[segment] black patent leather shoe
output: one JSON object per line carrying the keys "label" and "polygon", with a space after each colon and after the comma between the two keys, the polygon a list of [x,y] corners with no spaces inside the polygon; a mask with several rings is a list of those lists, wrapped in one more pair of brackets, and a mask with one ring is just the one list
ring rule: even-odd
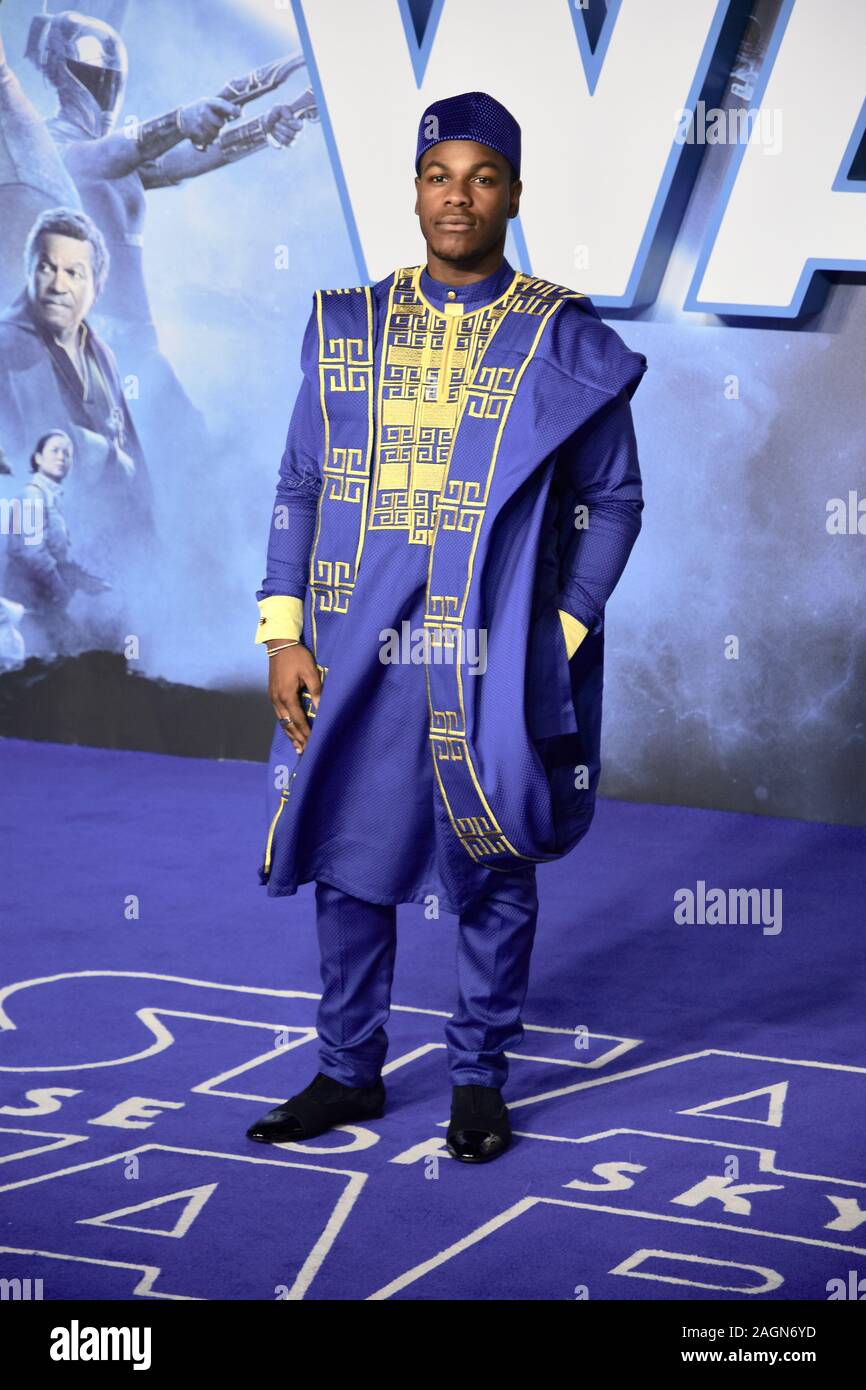
{"label": "black patent leather shoe", "polygon": [[258,1142],[275,1143],[300,1141],[314,1137],[338,1125],[382,1117],[386,1095],[381,1076],[372,1087],[348,1087],[320,1071],[305,1089],[265,1114],[246,1131],[247,1137]]}
{"label": "black patent leather shoe", "polygon": [[497,1157],[510,1145],[512,1134],[508,1111],[499,1088],[473,1084],[453,1086],[450,1124],[446,1136],[446,1147],[452,1156],[463,1162],[482,1163]]}

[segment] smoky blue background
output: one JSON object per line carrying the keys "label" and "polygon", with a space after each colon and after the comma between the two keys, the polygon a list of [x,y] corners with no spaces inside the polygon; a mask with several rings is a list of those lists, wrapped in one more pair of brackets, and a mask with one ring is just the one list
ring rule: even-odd
{"label": "smoky blue background", "polygon": [[[821,311],[801,321],[723,320],[681,311],[730,150],[708,146],[655,302],[639,312],[602,311],[632,349],[645,353],[650,367],[632,404],[645,488],[644,527],[607,611],[603,794],[641,801],[683,804],[866,825],[866,671],[862,617],[865,536],[828,534],[827,501],[864,488],[866,311],[863,276],[836,275]],[[361,283],[321,125],[307,125],[290,150],[267,150],[195,181],[149,193],[144,266],[162,348],[215,437],[211,471],[194,510],[171,506],[172,480],[185,464],[169,450],[150,462],[170,539],[168,564],[135,595],[142,633],[141,668],[151,676],[217,689],[265,685],[265,661],[253,638],[277,470],[299,379],[299,347],[314,288]],[[241,0],[132,0],[122,31],[130,51],[130,73],[124,112],[145,119],[219,89],[227,78],[300,47],[291,10],[274,12],[269,23]],[[29,21],[39,5],[4,3],[0,15],[10,63],[43,116],[52,113],[51,93],[22,55]],[[749,43],[758,66],[778,15],[779,0],[755,0]],[[302,71],[249,114],[299,93],[308,82]],[[159,401],[132,402],[136,421],[159,421]],[[407,130],[406,198],[412,198],[415,130]],[[546,267],[521,260],[510,237],[506,252],[514,265],[544,276]],[[413,17],[422,29],[431,0],[412,0]],[[524,200],[545,197],[524,169]],[[420,232],[403,263],[424,260]],[[739,659],[725,659],[726,638],[739,639]],[[274,266],[278,247],[288,247],[288,269]],[[590,10],[589,29],[596,32],[605,7]],[[725,397],[730,377],[738,378],[738,398]]]}

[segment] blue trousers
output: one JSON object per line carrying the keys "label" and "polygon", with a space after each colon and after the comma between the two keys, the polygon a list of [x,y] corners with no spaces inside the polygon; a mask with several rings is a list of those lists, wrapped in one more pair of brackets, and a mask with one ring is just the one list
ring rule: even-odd
{"label": "blue trousers", "polygon": [[[505,1050],[519,1044],[525,1034],[520,1015],[527,992],[530,960],[537,922],[538,908],[535,864],[498,875],[494,889],[471,905],[458,919],[457,950],[457,1004],[444,1028],[451,1085],[474,1083],[502,1088],[509,1074]],[[348,1086],[370,1086],[381,1073],[389,1044],[385,1028],[389,1016],[397,940],[396,907],[374,904],[355,897],[320,880],[316,884],[317,924],[323,992],[316,1017],[321,1071]]]}

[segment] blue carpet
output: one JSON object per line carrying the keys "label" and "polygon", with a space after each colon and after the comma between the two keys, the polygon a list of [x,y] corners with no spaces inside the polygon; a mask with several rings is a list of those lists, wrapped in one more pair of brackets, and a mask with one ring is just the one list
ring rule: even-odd
{"label": "blue carpet", "polygon": [[[589,836],[567,860],[539,868],[541,910],[522,1040],[505,1089],[516,1140],[505,1156],[479,1168],[454,1161],[443,1149],[451,1096],[441,1027],[454,1002],[455,917],[426,920],[421,906],[400,906],[385,1118],[295,1146],[258,1146],[244,1137],[251,1120],[305,1085],[317,1069],[315,1013],[319,982],[312,883],[293,898],[269,899],[256,878],[264,841],[264,766],[9,740],[0,744],[4,851],[0,1028],[0,1277],[42,1278],[45,1299],[702,1299],[826,1299],[828,1282],[863,1266],[866,1255],[863,830],[728,813],[602,801]],[[769,933],[759,921],[682,924],[675,919],[675,893],[710,887],[782,890],[782,930]]]}

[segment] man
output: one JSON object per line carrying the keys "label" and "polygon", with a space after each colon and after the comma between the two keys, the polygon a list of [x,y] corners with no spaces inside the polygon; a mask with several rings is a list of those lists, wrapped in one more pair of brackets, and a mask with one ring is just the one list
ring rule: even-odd
{"label": "man", "polygon": [[60,207],[40,214],[31,230],[25,250],[27,286],[0,319],[0,430],[6,448],[20,460],[30,455],[36,439],[61,424],[72,436],[76,455],[75,491],[79,513],[92,537],[101,532],[100,546],[109,562],[119,562],[133,544],[147,545],[152,539],[152,494],[142,448],[124,395],[117,364],[111,349],[94,333],[86,318],[107,281],[109,258],[100,230],[85,213]]}
{"label": "man", "polygon": [[[271,700],[278,718],[272,751],[276,804],[259,876],[271,895],[288,895],[315,878],[323,990],[317,1021],[321,1070],[309,1086],[251,1126],[248,1137],[273,1142],[310,1138],[330,1126],[381,1115],[386,1095],[381,1080],[394,960],[396,903],[411,901],[458,914],[458,1000],[445,1028],[452,1096],[447,1149],[459,1161],[483,1162],[502,1154],[512,1135],[501,1088],[508,1075],[506,1051],[518,1044],[538,907],[534,866],[568,852],[590,827],[598,779],[604,609],[640,529],[643,500],[629,401],[646,367],[578,292],[514,270],[503,257],[507,223],[520,207],[520,128],[509,112],[489,95],[473,91],[432,104],[421,117],[416,156],[416,209],[427,248],[427,265],[399,269],[372,287],[316,293],[301,352],[304,373],[281,466],[256,638],[268,645]],[[411,651],[393,660],[394,635],[411,638]],[[297,755],[289,772],[283,728]]]}

